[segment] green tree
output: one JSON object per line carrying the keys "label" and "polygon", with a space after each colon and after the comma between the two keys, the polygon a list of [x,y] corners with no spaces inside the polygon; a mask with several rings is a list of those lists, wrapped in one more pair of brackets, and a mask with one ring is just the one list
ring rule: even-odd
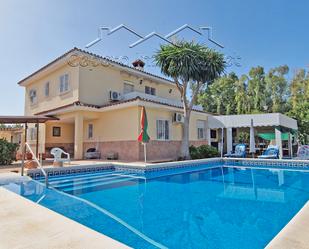
{"label": "green tree", "polygon": [[[180,42],[176,42],[176,46],[168,44],[169,45],[161,45],[160,50],[155,55],[155,60],[157,64],[161,68],[161,72],[169,77],[172,77],[181,95],[183,102],[184,123],[183,126],[183,134],[180,157],[184,159],[190,159],[189,146],[189,122],[193,104],[196,103],[199,92],[222,74],[225,68],[225,63],[223,54],[217,52],[203,45],[193,42],[178,41]],[[191,94],[188,92],[191,88]]]}
{"label": "green tree", "polygon": [[266,81],[265,100],[268,112],[278,112],[283,113],[287,111],[288,89],[288,80],[284,77],[288,74],[289,70],[288,66],[284,65],[285,66],[280,66],[270,70],[267,75],[265,81]]}
{"label": "green tree", "polygon": [[209,86],[204,93],[200,95],[198,99],[198,103],[202,105],[208,111],[214,112],[218,114],[231,114],[235,113],[236,104],[234,100],[235,98],[235,82],[239,80],[235,73],[231,73],[228,75],[222,76],[214,81],[214,83]]}
{"label": "green tree", "polygon": [[299,133],[299,139],[301,143],[305,144],[309,143],[309,74],[303,69],[296,71],[292,79],[290,86],[290,92],[291,96],[289,100],[291,108],[291,110],[287,113],[290,117],[294,118],[298,121]]}
{"label": "green tree", "polygon": [[239,80],[235,82],[235,98],[236,110],[236,114],[244,114],[248,112],[249,106],[246,87],[247,85],[248,79],[247,75],[242,75],[239,79]]}
{"label": "green tree", "polygon": [[249,107],[248,105],[249,112],[261,112],[264,110],[265,92],[265,85],[266,87],[264,68],[260,66],[256,67],[253,67],[249,72],[249,76],[250,78],[248,82],[248,87],[247,92],[249,100]]}

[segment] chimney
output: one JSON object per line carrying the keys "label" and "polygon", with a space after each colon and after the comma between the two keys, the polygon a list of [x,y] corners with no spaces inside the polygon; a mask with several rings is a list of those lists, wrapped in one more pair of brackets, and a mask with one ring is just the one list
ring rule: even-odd
{"label": "chimney", "polygon": [[133,62],[132,61],[132,65],[133,65],[135,69],[142,70],[143,72],[145,64],[142,60],[138,59],[136,60]]}

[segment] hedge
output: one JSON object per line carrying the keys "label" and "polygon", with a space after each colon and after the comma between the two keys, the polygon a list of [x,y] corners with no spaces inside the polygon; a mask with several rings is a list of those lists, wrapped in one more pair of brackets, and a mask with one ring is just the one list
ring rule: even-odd
{"label": "hedge", "polygon": [[18,144],[9,142],[5,139],[1,138],[0,141],[0,165],[8,165],[12,163],[15,159],[16,152],[19,146]]}
{"label": "hedge", "polygon": [[196,147],[192,145],[192,146],[189,147],[191,159],[197,159],[210,158],[219,156],[219,152],[218,151],[215,147],[208,145],[202,145],[198,147]]}

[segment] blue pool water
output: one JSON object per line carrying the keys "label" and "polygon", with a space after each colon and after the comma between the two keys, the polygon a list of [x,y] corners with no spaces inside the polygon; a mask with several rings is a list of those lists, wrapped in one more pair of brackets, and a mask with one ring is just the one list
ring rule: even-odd
{"label": "blue pool water", "polygon": [[35,181],[19,184],[10,184],[5,187],[91,228],[135,248],[245,248],[263,248],[278,233],[309,199],[309,172],[299,171],[258,169],[217,166],[213,168],[200,169],[194,172],[169,172],[169,176],[159,172],[146,177],[141,174],[110,170],[100,172],[67,176],[50,177],[50,185],[57,190],[48,189]]}

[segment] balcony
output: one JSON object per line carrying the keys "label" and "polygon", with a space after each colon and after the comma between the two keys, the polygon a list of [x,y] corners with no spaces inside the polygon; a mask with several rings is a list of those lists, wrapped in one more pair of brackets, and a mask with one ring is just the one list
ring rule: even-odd
{"label": "balcony", "polygon": [[[164,104],[183,108],[183,104],[182,101],[175,100],[171,99],[168,99],[152,95],[141,92],[134,91],[123,95],[122,98],[124,100],[128,100],[133,99],[139,97],[143,99],[144,99],[157,102]],[[203,107],[200,105],[195,105],[194,104],[193,109],[199,111],[203,111]]]}

